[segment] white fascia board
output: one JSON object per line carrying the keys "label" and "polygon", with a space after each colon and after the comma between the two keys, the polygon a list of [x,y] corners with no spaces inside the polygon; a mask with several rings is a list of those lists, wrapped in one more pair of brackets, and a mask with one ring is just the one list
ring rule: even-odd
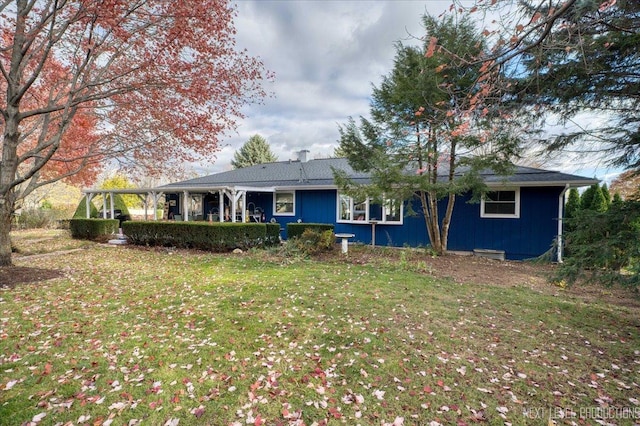
{"label": "white fascia board", "polygon": [[579,187],[589,186],[593,184],[599,183],[600,181],[596,179],[585,180],[577,181],[556,181],[534,182],[520,182],[516,181],[502,182],[493,182],[487,183],[487,186],[491,188],[504,187],[504,188],[513,187],[564,187],[566,186],[578,188]]}
{"label": "white fascia board", "polygon": [[274,191],[284,191],[307,190],[320,190],[335,189],[339,188],[335,185],[296,185],[294,186],[290,185],[285,186],[275,186]]}
{"label": "white fascia board", "polygon": [[156,188],[138,188],[136,189],[83,189],[81,193],[88,194],[99,194],[106,193],[127,194],[145,194],[155,192],[165,192]]}

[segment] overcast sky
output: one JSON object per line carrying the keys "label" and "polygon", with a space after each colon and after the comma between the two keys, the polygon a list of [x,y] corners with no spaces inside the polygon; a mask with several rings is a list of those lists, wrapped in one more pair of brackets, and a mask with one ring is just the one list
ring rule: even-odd
{"label": "overcast sky", "polygon": [[[275,81],[265,87],[274,94],[261,105],[253,105],[245,108],[246,118],[241,121],[237,133],[222,141],[216,163],[197,165],[195,172],[202,175],[228,170],[234,154],[254,133],[265,137],[279,160],[295,159],[297,150],[310,150],[309,158],[330,156],[339,139],[338,126],[347,122],[348,117],[368,116],[372,84],[377,86],[383,76],[392,70],[396,42],[418,43],[417,38],[423,35],[421,17],[425,12],[437,16],[449,8],[451,0],[390,0],[386,1],[304,0],[236,0],[238,11],[236,22],[238,47],[247,49],[251,55],[260,57],[267,69],[275,73]],[[578,167],[568,162],[554,168],[567,172],[603,178],[607,170]]]}
{"label": "overcast sky", "polygon": [[450,0],[335,1],[267,0],[239,0],[236,22],[238,46],[247,49],[251,55],[260,57],[266,68],[275,73],[275,82],[266,86],[275,96],[265,99],[263,105],[253,105],[245,109],[246,118],[241,122],[237,132],[224,141],[215,164],[202,165],[196,172],[204,174],[228,170],[234,152],[255,133],[265,137],[279,160],[294,159],[297,151],[305,149],[310,151],[310,158],[331,155],[339,139],[338,125],[346,122],[350,116],[368,115],[372,83],[377,85],[383,75],[388,74],[392,68],[396,42],[418,43],[414,38],[422,36],[421,18],[425,11],[438,15],[451,5]]}

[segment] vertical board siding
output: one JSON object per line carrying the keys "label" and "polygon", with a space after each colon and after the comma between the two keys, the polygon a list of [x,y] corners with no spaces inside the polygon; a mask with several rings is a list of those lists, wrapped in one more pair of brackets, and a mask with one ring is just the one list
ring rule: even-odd
{"label": "vertical board siding", "polygon": [[563,188],[559,187],[546,187],[534,188],[522,187],[520,191],[520,219],[502,218],[480,218],[480,203],[468,203],[469,197],[458,197],[454,210],[449,238],[449,250],[471,251],[475,249],[483,249],[504,250],[507,258],[517,260],[532,258],[542,255],[550,249],[557,235],[558,217],[558,198]]}
{"label": "vertical board siding", "polygon": [[[532,258],[542,255],[550,249],[557,235],[558,219],[558,198],[564,187],[521,187],[520,192],[520,218],[480,218],[480,203],[469,203],[470,195],[457,196],[449,234],[448,247],[450,251],[472,251],[476,249],[504,250],[507,259],[519,260]],[[352,241],[370,245],[372,238],[372,226],[368,223],[337,223],[337,190],[297,190],[295,198],[295,216],[273,216],[273,193],[248,193],[247,200],[264,209],[266,222],[274,218],[284,230],[287,223],[300,221],[310,223],[326,223],[335,225],[335,232],[356,234]],[[403,225],[376,224],[376,245],[425,247],[429,245],[424,219],[418,199],[407,202],[412,203],[414,214],[407,217],[408,208],[405,203]],[[170,209],[177,212],[180,207],[181,198],[177,195],[167,194],[170,199],[175,199],[177,206]],[[447,199],[443,199],[439,204],[440,216],[445,212]],[[281,234],[286,240],[286,231]]]}

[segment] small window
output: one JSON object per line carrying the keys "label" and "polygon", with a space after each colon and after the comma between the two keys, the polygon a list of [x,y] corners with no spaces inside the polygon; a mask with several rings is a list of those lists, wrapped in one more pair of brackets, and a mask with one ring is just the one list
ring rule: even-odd
{"label": "small window", "polygon": [[291,191],[292,192],[276,192],[274,196],[274,215],[286,215],[291,216],[295,214],[295,192]]}
{"label": "small window", "polygon": [[485,194],[481,201],[481,217],[486,218],[519,218],[520,211],[520,191],[516,189],[517,190],[512,190],[490,191]]}

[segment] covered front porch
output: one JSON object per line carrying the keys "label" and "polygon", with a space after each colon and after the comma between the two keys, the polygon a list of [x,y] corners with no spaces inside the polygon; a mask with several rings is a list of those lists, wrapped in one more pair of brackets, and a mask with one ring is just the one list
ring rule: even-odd
{"label": "covered front porch", "polygon": [[100,215],[104,218],[116,218],[118,214],[113,202],[114,194],[133,194],[138,195],[144,207],[144,220],[208,221],[213,222],[265,222],[273,213],[274,188],[256,187],[226,187],[187,187],[124,189],[86,189],[82,191],[87,198],[86,217],[90,218],[90,206],[88,202],[100,197],[100,203],[93,203],[102,206]]}

